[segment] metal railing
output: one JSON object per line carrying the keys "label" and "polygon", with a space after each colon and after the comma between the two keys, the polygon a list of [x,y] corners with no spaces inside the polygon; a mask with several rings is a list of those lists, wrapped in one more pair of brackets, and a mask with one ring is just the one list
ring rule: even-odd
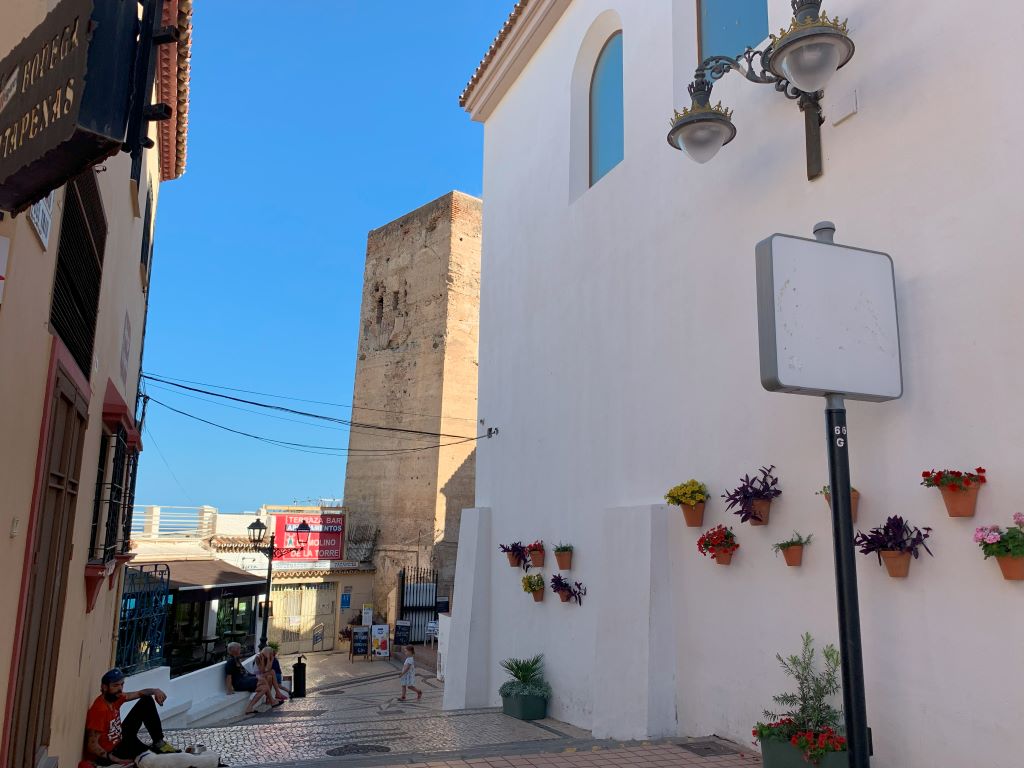
{"label": "metal railing", "polygon": [[135,505],[131,525],[131,539],[141,541],[164,540],[191,540],[208,538],[216,533],[217,508],[209,506],[194,507],[166,506],[152,506]]}

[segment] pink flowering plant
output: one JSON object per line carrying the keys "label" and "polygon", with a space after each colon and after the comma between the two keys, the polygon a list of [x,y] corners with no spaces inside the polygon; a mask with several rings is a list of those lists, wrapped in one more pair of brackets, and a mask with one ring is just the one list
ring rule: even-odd
{"label": "pink flowering plant", "polygon": [[981,548],[986,559],[995,556],[1024,557],[1024,513],[1017,512],[1013,516],[1014,526],[1003,529],[998,525],[982,526],[976,528],[973,539]]}

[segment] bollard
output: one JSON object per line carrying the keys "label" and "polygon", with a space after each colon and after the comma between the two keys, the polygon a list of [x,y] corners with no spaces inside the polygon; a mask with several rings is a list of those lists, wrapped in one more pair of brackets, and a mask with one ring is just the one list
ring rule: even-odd
{"label": "bollard", "polygon": [[293,665],[293,682],[291,694],[291,698],[301,698],[306,696],[306,665],[303,660],[305,657],[300,654],[297,660]]}

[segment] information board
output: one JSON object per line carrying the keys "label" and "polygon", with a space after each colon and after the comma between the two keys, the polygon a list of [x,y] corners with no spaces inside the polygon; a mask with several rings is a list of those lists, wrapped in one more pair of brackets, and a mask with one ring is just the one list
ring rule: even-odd
{"label": "information board", "polygon": [[370,628],[365,626],[352,626],[352,635],[350,656],[368,656],[370,652]]}
{"label": "information board", "polygon": [[394,633],[394,645],[397,647],[404,647],[410,643],[411,627],[411,621],[397,620]]}
{"label": "information board", "polygon": [[386,657],[390,656],[389,629],[389,625],[372,625],[371,630],[371,646],[374,657]]}

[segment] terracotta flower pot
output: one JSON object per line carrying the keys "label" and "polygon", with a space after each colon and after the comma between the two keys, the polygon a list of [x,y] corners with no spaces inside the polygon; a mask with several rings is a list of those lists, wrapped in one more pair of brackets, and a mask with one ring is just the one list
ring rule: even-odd
{"label": "terracotta flower pot", "polygon": [[[860,494],[858,490],[851,490],[851,521],[855,523],[857,520],[858,509]],[[823,494],[827,507],[831,512],[831,502],[829,493],[825,493]]]}
{"label": "terracotta flower pot", "polygon": [[880,554],[890,577],[897,578],[905,578],[908,574],[912,555],[908,552],[890,551],[882,551]]}
{"label": "terracotta flower pot", "polygon": [[558,593],[560,598],[561,602],[567,602],[571,599],[572,595],[568,590],[563,590]]}
{"label": "terracotta flower pot", "polygon": [[802,561],[803,545],[795,545],[783,549],[782,553],[786,562],[787,566],[793,567],[797,567],[801,565]]}
{"label": "terracotta flower pot", "polygon": [[555,556],[558,567],[561,570],[571,570],[572,558],[573,552],[571,551],[565,551],[555,552]]}
{"label": "terracotta flower pot", "polygon": [[753,508],[755,516],[750,518],[749,522],[753,526],[768,525],[771,500],[758,499],[753,502]]}
{"label": "terracotta flower pot", "polygon": [[724,551],[716,550],[714,553],[714,559],[717,564],[724,565],[730,565],[733,554],[733,551]]}
{"label": "terracotta flower pot", "polygon": [[537,550],[529,550],[529,555],[532,567],[542,568],[545,560],[545,550]]}
{"label": "terracotta flower pot", "polygon": [[680,504],[687,527],[701,527],[703,524],[703,519],[705,506],[705,502],[699,502],[693,505]]}
{"label": "terracotta flower pot", "polygon": [[1024,580],[1024,557],[1015,557],[1007,555],[995,556],[1003,575],[1003,578],[1007,580]]}
{"label": "terracotta flower pot", "polygon": [[962,490],[949,486],[943,486],[939,488],[949,517],[974,517],[978,492],[980,488],[980,484],[973,484]]}
{"label": "terracotta flower pot", "polygon": [[542,602],[544,598],[545,589],[541,589],[532,592],[533,598],[535,602]]}
{"label": "terracotta flower pot", "polygon": [[508,560],[510,566],[514,568],[519,566],[519,562],[516,554],[512,552],[506,553]]}

